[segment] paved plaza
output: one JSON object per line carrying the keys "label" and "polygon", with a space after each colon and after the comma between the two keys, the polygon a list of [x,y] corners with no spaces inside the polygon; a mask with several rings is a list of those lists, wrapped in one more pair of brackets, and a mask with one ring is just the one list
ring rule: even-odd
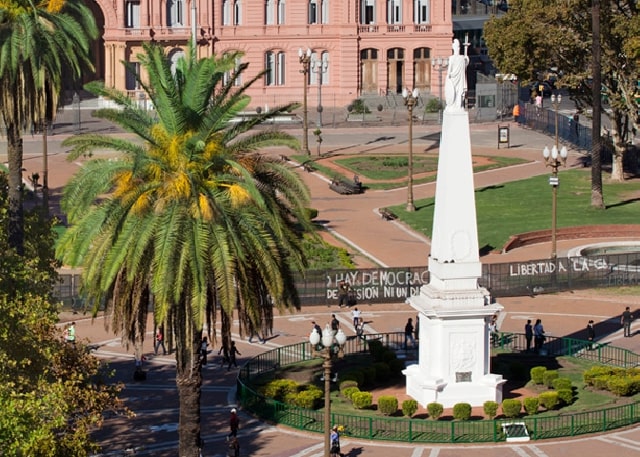
{"label": "paved plaza", "polygon": [[[119,338],[104,329],[102,317],[94,319],[77,314],[62,316],[76,321],[78,338],[99,345],[96,355],[110,362],[117,371],[116,377],[126,384],[123,397],[136,415],[134,419],[109,418],[98,435],[106,456],[137,455],[168,457],[177,454],[178,403],[172,356],[153,356],[153,333],[149,330],[144,349],[148,379],[143,382],[133,382],[133,352],[123,348]],[[318,174],[301,171],[313,195],[312,205],[335,238],[353,253],[361,266],[424,266],[430,248],[427,239],[410,231],[398,222],[382,220],[376,209],[406,202],[406,189],[366,192],[360,195],[340,195],[329,190],[327,179]],[[640,335],[623,339],[618,317],[626,305],[639,313],[640,297],[617,297],[604,291],[578,291],[571,293],[499,299],[505,309],[499,316],[500,331],[522,332],[526,319],[541,319],[549,335],[586,338],[585,328],[589,318],[595,321],[598,338],[603,342],[640,352]],[[593,455],[640,456],[640,428],[634,427],[606,434],[554,441],[538,441],[514,444],[466,445],[410,445],[401,443],[375,442],[342,438],[342,451],[347,456],[388,457],[497,457],[584,457]],[[475,187],[489,186],[550,172],[542,160],[541,150],[553,140],[546,136],[511,125],[511,148],[497,148],[497,123],[471,125],[472,153],[527,158],[529,163],[475,174]],[[226,457],[224,438],[228,432],[228,413],[235,403],[234,394],[237,371],[219,367],[216,346],[205,369],[202,397],[202,431],[205,442],[203,457]],[[323,455],[323,437],[259,421],[241,412],[240,440],[242,456],[265,457],[318,457]],[[293,313],[276,316],[273,335],[263,344],[240,338],[236,321],[232,331],[240,352],[239,363],[266,350],[307,340],[314,319],[324,326],[334,312],[348,335],[354,334],[349,310],[316,305]],[[371,125],[324,130],[323,153],[332,155],[402,151],[407,147],[407,126]],[[402,331],[407,318],[415,316],[415,311],[406,304],[370,304],[358,303],[370,333]],[[59,195],[65,182],[82,164],[82,159],[70,164],[59,142],[71,133],[71,126],[61,126],[49,140],[50,187],[53,195]],[[502,254],[494,253],[482,258],[481,262],[502,262],[546,258],[551,248],[545,243]],[[414,127],[414,153],[437,154],[439,126],[418,126]],[[25,176],[41,171],[40,137],[26,137],[25,142]],[[435,183],[414,186],[415,201],[435,194]],[[564,256],[571,247],[601,240],[558,241],[558,256]],[[87,118],[83,128],[114,133],[109,125]],[[578,151],[571,151],[567,166],[581,166]],[[6,161],[6,146],[0,143],[0,160]],[[640,331],[639,321],[632,328],[632,332]]]}

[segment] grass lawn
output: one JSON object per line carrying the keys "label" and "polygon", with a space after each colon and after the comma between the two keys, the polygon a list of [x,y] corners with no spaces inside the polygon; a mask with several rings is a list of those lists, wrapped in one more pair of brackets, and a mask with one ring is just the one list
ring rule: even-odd
{"label": "grass lawn", "polygon": [[[341,176],[351,181],[353,175],[358,175],[365,180],[368,189],[377,190],[391,189],[407,186],[408,156],[404,154],[373,155],[353,156],[332,160],[337,164],[350,172]],[[414,185],[435,181],[438,159],[437,155],[414,154],[413,163]],[[514,165],[528,162],[524,159],[495,156],[477,156],[482,164],[474,164],[474,172],[477,172]],[[310,161],[315,169],[319,172],[330,178],[334,177],[338,172],[323,163],[323,159],[311,159],[305,155],[296,155],[291,158],[300,163]]]}
{"label": "grass lawn", "polygon": [[[549,174],[545,174],[520,181],[479,189],[475,192],[478,228],[479,246],[491,249],[500,249],[513,234],[551,228],[552,191],[548,183]],[[607,209],[599,210],[591,207],[591,173],[589,169],[582,170],[568,170],[560,173],[560,186],[558,190],[557,228],[574,226],[606,224],[635,224],[639,223],[640,205],[640,181],[629,181],[622,183],[603,183],[603,191]],[[400,219],[417,231],[431,237],[433,220],[434,198],[416,200],[416,211],[411,213],[407,212],[405,203],[390,208]]]}

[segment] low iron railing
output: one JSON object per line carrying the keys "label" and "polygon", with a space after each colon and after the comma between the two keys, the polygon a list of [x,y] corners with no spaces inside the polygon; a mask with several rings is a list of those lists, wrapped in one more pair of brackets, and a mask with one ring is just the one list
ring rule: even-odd
{"label": "low iron railing", "polygon": [[[525,425],[531,439],[538,440],[604,432],[640,422],[640,401],[591,411],[570,413],[554,416],[528,416],[515,419],[448,421],[372,416],[331,412],[331,423],[345,425],[346,433],[353,438],[376,440],[430,443],[469,443],[506,441],[506,436],[503,432],[503,425],[516,421]],[[299,343],[268,351],[252,359],[241,369],[238,380],[238,398],[244,409],[263,419],[310,432],[323,432],[324,411],[304,409],[264,397],[251,388],[251,380],[254,376],[263,375],[280,367],[314,359],[309,343]],[[640,356],[626,349],[586,341],[570,338],[549,337],[542,349],[550,356],[571,356],[613,366],[627,367],[640,365]],[[363,339],[351,337],[345,345],[345,355],[367,352],[367,340],[380,339],[393,348],[400,348],[404,340],[404,333],[366,334]],[[525,335],[516,333],[500,333],[496,341],[498,349],[510,351],[523,351],[526,347]]]}

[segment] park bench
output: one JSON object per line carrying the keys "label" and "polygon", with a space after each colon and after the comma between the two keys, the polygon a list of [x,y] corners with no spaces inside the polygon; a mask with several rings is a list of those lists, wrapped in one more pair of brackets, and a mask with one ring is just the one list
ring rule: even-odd
{"label": "park bench", "polygon": [[388,209],[386,208],[382,208],[378,210],[380,214],[383,219],[389,221],[397,219],[397,215]]}
{"label": "park bench", "polygon": [[364,192],[362,184],[356,177],[352,182],[340,176],[335,176],[331,181],[329,186],[331,190],[343,195],[360,194]]}

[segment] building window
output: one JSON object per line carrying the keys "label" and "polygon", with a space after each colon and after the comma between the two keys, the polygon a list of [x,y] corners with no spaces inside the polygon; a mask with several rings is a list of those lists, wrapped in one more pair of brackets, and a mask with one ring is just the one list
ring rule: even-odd
{"label": "building window", "polygon": [[125,89],[128,91],[140,90],[141,88],[140,84],[137,78],[140,76],[140,62],[131,62],[126,66],[125,83]]}
{"label": "building window", "polygon": [[285,0],[277,0],[277,24],[281,25],[285,23]]}
{"label": "building window", "polygon": [[232,1],[230,0],[223,0],[222,7],[222,25],[231,25],[231,18],[232,14],[231,13]]}
{"label": "building window", "polygon": [[321,21],[324,25],[329,23],[329,0],[321,0]]}
{"label": "building window", "polygon": [[185,24],[184,19],[184,0],[167,0],[167,26],[182,26]]}
{"label": "building window", "polygon": [[375,0],[360,0],[361,10],[361,17],[360,19],[362,24],[374,24],[376,15],[375,6]]}
{"label": "building window", "polygon": [[414,0],[414,23],[419,24],[425,24],[430,23],[429,12],[429,0]]}
{"label": "building window", "polygon": [[265,5],[265,24],[268,25],[273,25],[274,23],[274,4],[273,0],[266,0]]}
{"label": "building window", "polygon": [[387,24],[402,24],[402,7],[401,9],[402,4],[401,0],[387,0]]}
{"label": "building window", "polygon": [[319,23],[319,19],[318,14],[319,14],[318,7],[318,0],[311,0],[309,3],[309,7],[308,24],[315,24]]}
{"label": "building window", "polygon": [[234,25],[240,25],[242,21],[241,20],[241,13],[242,9],[241,8],[241,4],[240,0],[235,0],[234,5]]}
{"label": "building window", "polygon": [[139,28],[140,24],[140,0],[128,0],[125,4],[125,28]]}
{"label": "building window", "polygon": [[278,51],[270,51],[265,54],[265,64],[266,68],[265,79],[265,85],[270,86],[281,86],[285,84],[285,53]]}

